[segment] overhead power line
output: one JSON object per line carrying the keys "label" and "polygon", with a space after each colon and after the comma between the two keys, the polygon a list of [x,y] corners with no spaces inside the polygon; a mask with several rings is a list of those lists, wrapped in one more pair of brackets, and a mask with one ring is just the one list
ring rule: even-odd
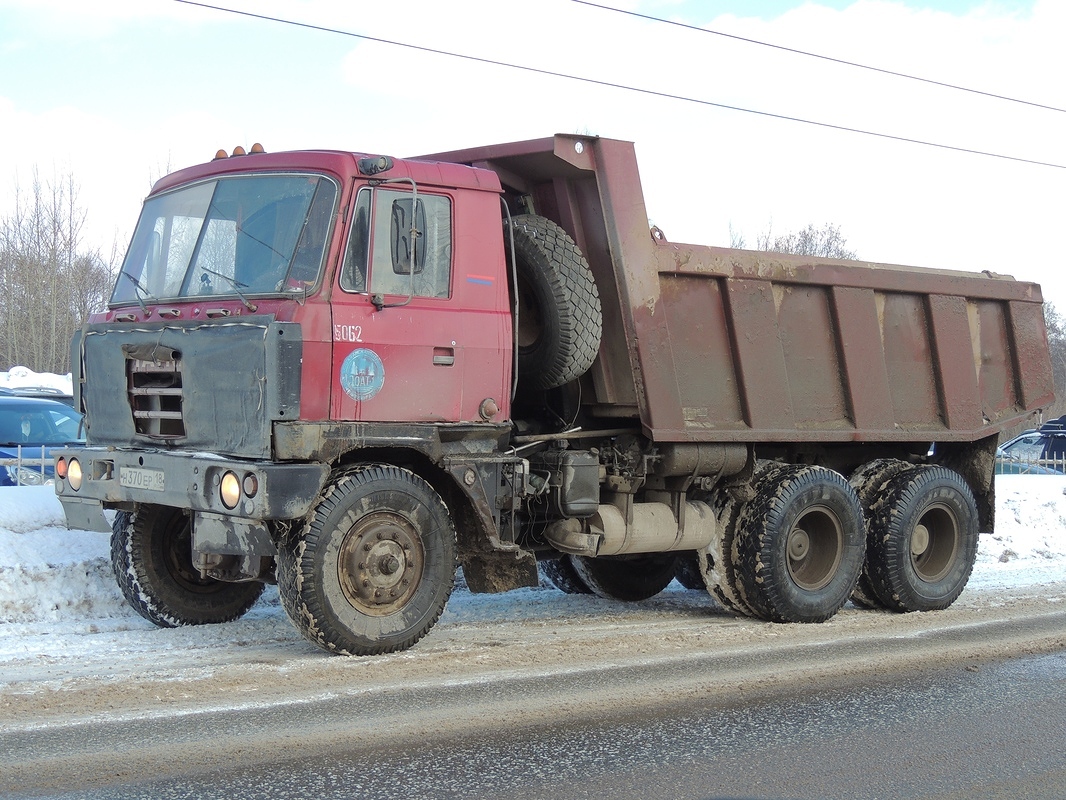
{"label": "overhead power line", "polygon": [[1009,161],[1066,170],[1066,165],[891,134],[731,105],[677,94],[523,65],[351,32],[340,29],[292,20],[190,0],[173,0],[179,3],[236,15],[388,45],[536,74],[560,78],[652,96],[808,125],[839,131]]}
{"label": "overhead power line", "polygon": [[1010,102],[1062,113],[1066,113],[1066,108],[1022,99],[914,75],[784,46],[655,16],[613,7],[588,0],[571,0],[575,3],[659,23],[713,35],[807,57],[887,75]]}

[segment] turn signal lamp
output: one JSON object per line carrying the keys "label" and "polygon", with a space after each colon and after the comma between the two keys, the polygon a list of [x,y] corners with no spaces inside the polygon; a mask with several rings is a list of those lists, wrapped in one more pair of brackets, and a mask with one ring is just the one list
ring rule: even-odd
{"label": "turn signal lamp", "polygon": [[61,478],[67,478],[67,463],[65,457],[60,457],[56,459],[55,471],[57,476]]}

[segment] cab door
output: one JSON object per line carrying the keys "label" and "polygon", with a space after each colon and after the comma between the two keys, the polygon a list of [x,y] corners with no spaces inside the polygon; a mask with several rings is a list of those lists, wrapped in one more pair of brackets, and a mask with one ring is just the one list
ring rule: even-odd
{"label": "cab door", "polygon": [[471,343],[463,292],[455,289],[453,256],[454,200],[451,195],[394,185],[361,189],[356,198],[349,241],[333,298],[333,347],[331,415],[332,419],[386,422],[451,422],[476,420],[481,399],[499,394],[498,380],[491,376],[473,377],[474,385],[468,384],[467,357]]}

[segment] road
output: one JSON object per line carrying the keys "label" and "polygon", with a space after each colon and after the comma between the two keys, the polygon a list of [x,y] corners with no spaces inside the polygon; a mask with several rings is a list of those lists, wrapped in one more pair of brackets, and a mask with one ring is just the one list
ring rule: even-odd
{"label": "road", "polygon": [[[1062,797],[1066,779],[1061,756],[1066,724],[1066,607],[1046,599],[1066,593],[1062,585],[1027,593],[966,596],[946,612],[900,616],[848,608],[824,626],[774,625],[730,617],[682,593],[634,607],[583,600],[572,616],[558,616],[558,608],[518,619],[473,613],[445,625],[410,652],[374,659],[331,658],[309,649],[274,616],[234,624],[235,641],[208,657],[197,650],[195,630],[164,633],[188,638],[185,646],[121,655],[53,661],[46,669],[12,662],[0,708],[0,794],[103,797],[603,797],[944,798],[970,796],[974,780],[1003,793],[977,793],[984,797]],[[544,593],[547,606],[571,600],[556,593]]]}

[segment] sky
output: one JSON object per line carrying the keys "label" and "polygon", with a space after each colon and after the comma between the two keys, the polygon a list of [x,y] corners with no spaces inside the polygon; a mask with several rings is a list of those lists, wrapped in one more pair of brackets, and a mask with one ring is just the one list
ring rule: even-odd
{"label": "sky", "polygon": [[[1066,55],[1059,40],[1066,25],[1066,4],[1058,0],[596,0],[604,5],[677,23],[660,22],[570,0],[507,2],[503,0],[407,0],[403,3],[313,0],[214,0],[215,5],[346,32],[315,30],[167,0],[0,0],[0,216],[14,208],[16,185],[24,194],[36,174],[43,180],[73,176],[87,217],[83,240],[90,249],[125,251],[142,200],[154,180],[171,170],[211,159],[217,149],[260,142],[270,151],[323,147],[404,156],[573,132],[635,141],[650,221],[674,241],[727,246],[737,234],[751,246],[761,234],[836,224],[861,260],[1009,274],[1044,284],[1044,297],[1066,310],[1066,257],[1056,241],[1066,209]],[[977,94],[789,52],[784,47],[985,92]],[[465,59],[417,47],[641,88],[639,92]],[[983,151],[1051,166],[980,155],[949,148]],[[772,48],[696,29],[779,45]],[[929,147],[898,139],[931,141],[947,147]]]}

